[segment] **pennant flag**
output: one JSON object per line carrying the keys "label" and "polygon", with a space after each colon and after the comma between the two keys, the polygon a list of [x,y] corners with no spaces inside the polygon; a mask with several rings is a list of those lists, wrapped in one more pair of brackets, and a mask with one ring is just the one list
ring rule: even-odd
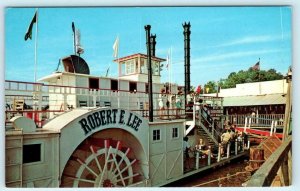
{"label": "pennant flag", "polygon": [[196,93],[199,94],[200,94],[201,90],[201,85],[198,85],[197,90],[196,88]]}
{"label": "pennant flag", "polygon": [[107,78],[109,72],[110,66],[107,68],[106,75]]}
{"label": "pennant flag", "polygon": [[260,70],[260,61],[258,61],[253,67],[252,65],[252,69],[255,70]]}
{"label": "pennant flag", "polygon": [[72,30],[75,35],[75,25],[73,21],[72,23]]}
{"label": "pennant flag", "polygon": [[208,93],[210,88],[208,86],[206,89],[206,93]]}
{"label": "pennant flag", "polygon": [[36,11],[32,20],[29,26],[25,35],[25,41],[29,40],[28,39],[28,38],[31,39],[32,39],[32,29],[35,22],[36,24],[37,18],[37,11]]}
{"label": "pennant flag", "polygon": [[113,57],[116,58],[118,57],[119,41],[119,38],[118,35],[113,45],[113,49],[114,53],[113,51]]}

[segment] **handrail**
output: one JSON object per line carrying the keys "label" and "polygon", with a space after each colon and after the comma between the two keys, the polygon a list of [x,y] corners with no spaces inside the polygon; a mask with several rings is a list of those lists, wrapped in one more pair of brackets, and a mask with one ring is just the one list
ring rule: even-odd
{"label": "handrail", "polygon": [[288,170],[287,165],[283,166],[285,162],[286,163],[287,163],[288,155],[289,151],[291,151],[292,141],[292,137],[290,136],[286,141],[282,143],[282,144],[264,163],[256,172],[251,178],[248,182],[247,185],[249,187],[253,187],[270,186],[272,183],[277,173],[278,169],[282,166],[285,172],[286,172],[284,175],[284,179],[288,179]]}

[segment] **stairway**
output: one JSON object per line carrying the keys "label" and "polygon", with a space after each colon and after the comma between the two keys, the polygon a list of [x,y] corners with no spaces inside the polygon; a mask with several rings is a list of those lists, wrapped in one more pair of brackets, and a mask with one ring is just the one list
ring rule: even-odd
{"label": "stairway", "polygon": [[217,145],[213,139],[212,140],[211,135],[208,135],[204,129],[198,126],[196,126],[197,130],[197,134],[203,139],[208,146],[211,146],[212,149],[215,145]]}

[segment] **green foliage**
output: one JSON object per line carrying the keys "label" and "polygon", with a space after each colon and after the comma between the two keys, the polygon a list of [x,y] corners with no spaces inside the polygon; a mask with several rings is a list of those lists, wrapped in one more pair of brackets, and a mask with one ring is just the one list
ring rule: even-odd
{"label": "green foliage", "polygon": [[[262,70],[253,70],[251,66],[247,71],[241,70],[238,72],[233,72],[228,75],[227,79],[220,79],[219,82],[219,86],[223,89],[236,87],[236,84],[249,83],[253,82],[266,81],[276,80],[283,79],[283,75],[275,70],[276,69]],[[216,93],[218,85],[216,82],[210,81],[205,84],[205,88],[209,86],[209,93]]]}

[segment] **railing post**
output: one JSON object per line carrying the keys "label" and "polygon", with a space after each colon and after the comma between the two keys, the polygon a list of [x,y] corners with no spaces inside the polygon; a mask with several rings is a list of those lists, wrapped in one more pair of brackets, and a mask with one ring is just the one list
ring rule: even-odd
{"label": "railing post", "polygon": [[211,164],[211,146],[208,146],[208,164],[206,165],[210,166]]}
{"label": "railing post", "polygon": [[196,169],[199,169],[199,151],[196,151]]}
{"label": "railing post", "polygon": [[244,132],[246,132],[247,124],[247,117],[245,117],[245,121]]}
{"label": "railing post", "polygon": [[272,121],[271,126],[270,132],[270,136],[272,136],[273,132],[274,125],[274,121]]}
{"label": "railing post", "polygon": [[219,144],[218,147],[219,145],[218,150],[218,155],[217,162],[220,162],[221,158],[221,148],[222,146],[219,142]]}
{"label": "railing post", "polygon": [[247,149],[250,149],[250,140],[248,140],[247,145]]}
{"label": "railing post", "polygon": [[235,139],[235,155],[237,155],[238,151],[238,141],[239,140]]}
{"label": "railing post", "polygon": [[227,146],[227,158],[231,157],[230,156],[230,141],[228,141]]}
{"label": "railing post", "polygon": [[242,152],[244,152],[244,137],[242,137]]}

